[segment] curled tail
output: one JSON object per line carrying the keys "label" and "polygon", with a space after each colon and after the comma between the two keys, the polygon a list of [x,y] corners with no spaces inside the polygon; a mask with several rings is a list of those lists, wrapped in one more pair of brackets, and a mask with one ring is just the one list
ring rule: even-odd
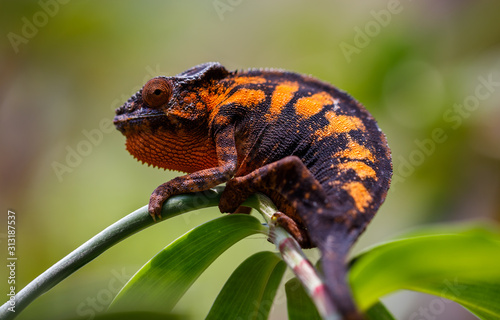
{"label": "curled tail", "polygon": [[[349,231],[347,226],[337,221],[334,223],[326,221],[319,221],[320,223],[308,226],[310,236],[321,252],[321,263],[324,276],[325,282],[334,305],[342,316],[342,319],[351,320],[359,320],[364,318],[358,309],[354,301],[347,278],[347,265],[346,258],[351,247],[358,237],[361,232],[357,229]],[[330,220],[328,215],[318,220]]]}

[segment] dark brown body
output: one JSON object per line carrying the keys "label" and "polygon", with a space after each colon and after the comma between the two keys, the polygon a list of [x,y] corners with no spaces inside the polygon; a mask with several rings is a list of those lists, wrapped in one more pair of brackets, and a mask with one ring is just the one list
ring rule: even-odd
{"label": "dark brown body", "polygon": [[153,193],[150,200],[150,213],[158,216],[163,202],[172,195],[205,190],[221,183],[228,182],[220,203],[221,212],[234,212],[247,196],[255,192],[267,193],[284,214],[278,221],[294,235],[303,247],[317,246],[321,249],[324,272],[331,295],[345,318],[358,317],[346,282],[345,257],[349,249],[372,218],[385,198],[389,185],[392,172],[390,152],[383,134],[370,114],[350,96],[328,84],[309,77],[284,71],[256,70],[229,72],[216,62],[195,67],[174,77],[160,77],[152,80],[123,106],[118,109],[114,124],[127,138],[127,149],[138,159],[156,166],[190,173],[159,186]]}

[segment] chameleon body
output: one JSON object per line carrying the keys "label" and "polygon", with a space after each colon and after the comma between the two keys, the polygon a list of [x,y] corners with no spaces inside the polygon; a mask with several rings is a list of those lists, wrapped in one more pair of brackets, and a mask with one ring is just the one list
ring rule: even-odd
{"label": "chameleon body", "polygon": [[174,76],[153,78],[121,107],[116,110],[115,125],[126,137],[126,148],[138,160],[162,168],[182,171],[188,173],[160,185],[150,197],[149,210],[153,217],[159,216],[163,202],[172,195],[206,190],[222,183],[227,183],[218,206],[222,212],[235,212],[243,201],[252,193],[261,192],[269,196],[281,211],[276,220],[289,231],[304,248],[317,246],[322,254],[322,264],[327,286],[334,303],[346,319],[360,318],[351,296],[346,280],[345,258],[350,248],[372,218],[384,200],[389,187],[392,172],[391,155],[384,135],[366,109],[346,93],[315,78],[281,70],[254,69],[230,72],[218,63],[205,63]]}

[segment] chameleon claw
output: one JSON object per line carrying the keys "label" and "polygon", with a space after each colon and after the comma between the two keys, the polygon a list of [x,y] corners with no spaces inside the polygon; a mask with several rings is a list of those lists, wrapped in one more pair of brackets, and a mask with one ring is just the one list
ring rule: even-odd
{"label": "chameleon claw", "polygon": [[150,215],[154,221],[154,222],[161,221],[162,217],[161,215],[162,203],[160,202],[155,198],[151,197],[148,209]]}
{"label": "chameleon claw", "polygon": [[155,222],[161,221],[162,219],[161,213],[151,212],[150,211],[150,215],[154,221]]}

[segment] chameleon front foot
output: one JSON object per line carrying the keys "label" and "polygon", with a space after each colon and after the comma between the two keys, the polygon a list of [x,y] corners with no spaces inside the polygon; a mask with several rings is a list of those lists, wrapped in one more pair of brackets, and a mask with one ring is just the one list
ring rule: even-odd
{"label": "chameleon front foot", "polygon": [[158,198],[151,197],[149,202],[148,209],[149,213],[153,219],[154,221],[161,220],[161,212],[162,204],[161,200],[157,199]]}
{"label": "chameleon front foot", "polygon": [[149,213],[153,219],[153,220],[158,221],[156,220],[161,220],[162,216],[161,215],[162,207],[164,203],[171,195],[167,188],[165,184],[161,184],[163,185],[158,186],[153,192],[150,197],[148,208]]}

